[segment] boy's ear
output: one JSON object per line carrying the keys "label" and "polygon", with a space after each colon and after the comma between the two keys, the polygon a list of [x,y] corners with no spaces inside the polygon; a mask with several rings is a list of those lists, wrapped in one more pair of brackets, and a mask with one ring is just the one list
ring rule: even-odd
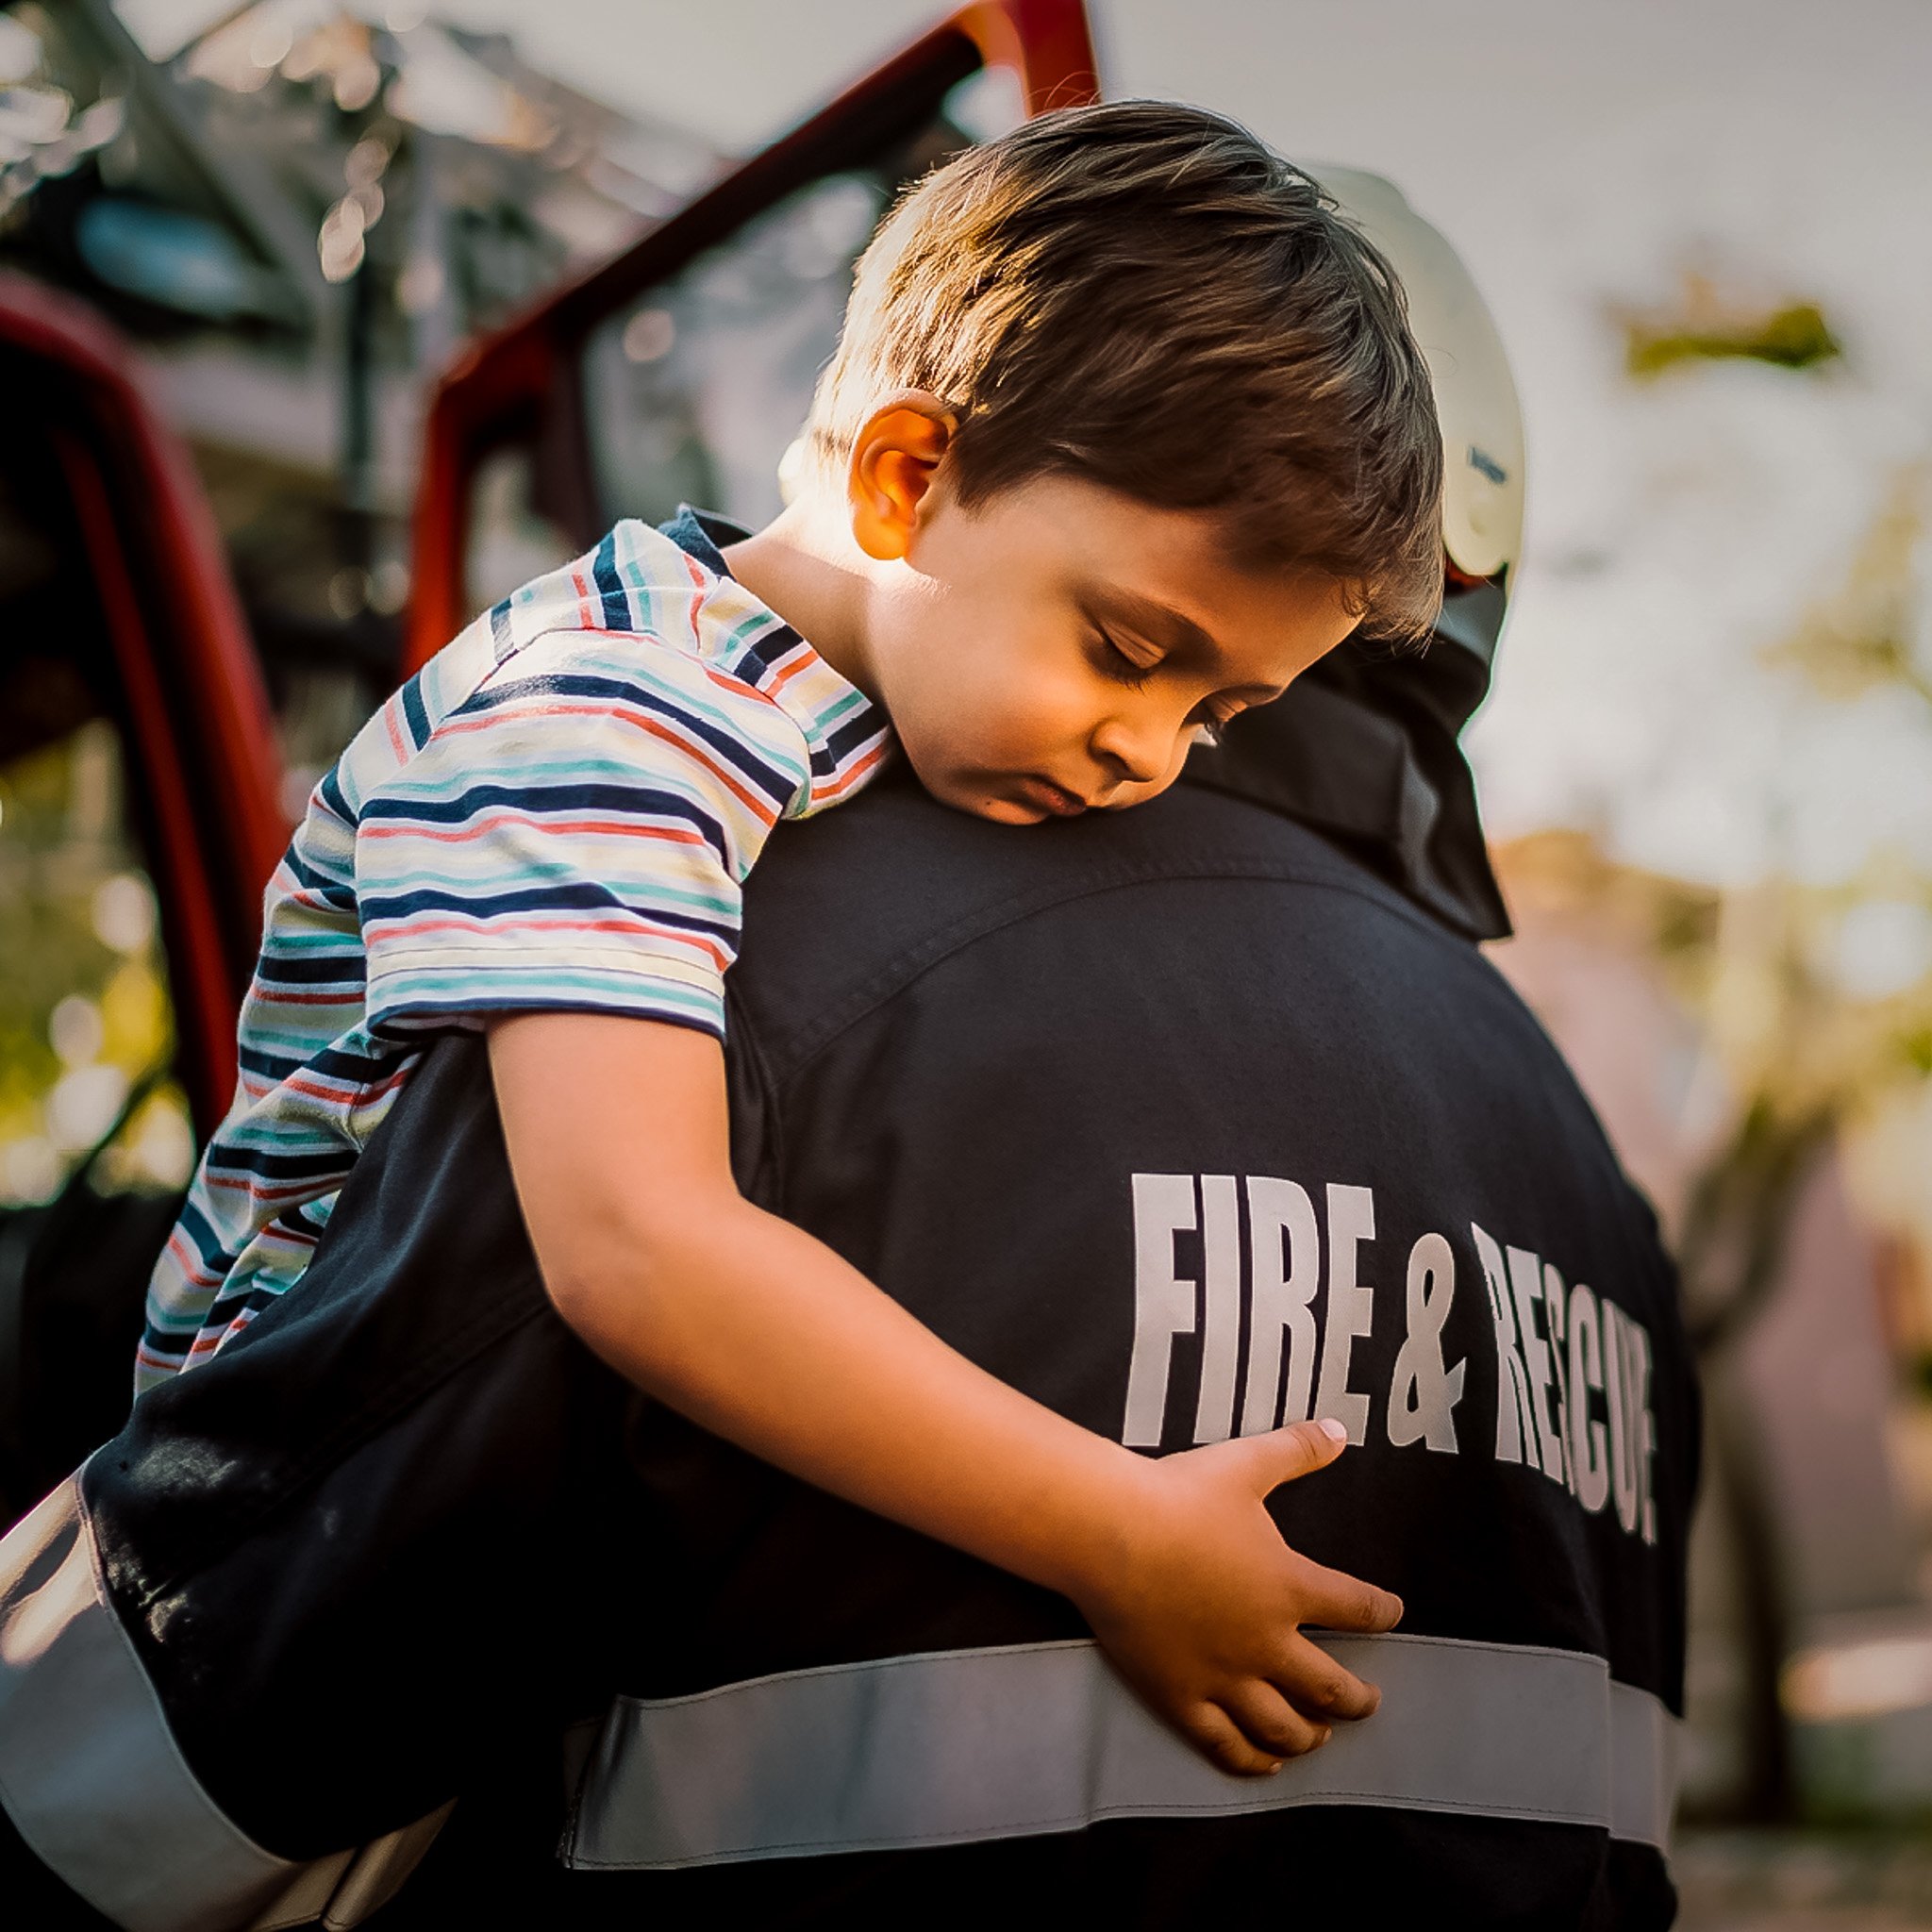
{"label": "boy's ear", "polygon": [[939,399],[924,391],[904,391],[885,401],[866,419],[854,441],[848,471],[848,502],[855,539],[865,555],[883,561],[900,560],[908,552],[938,468],[950,447],[957,429],[957,416]]}

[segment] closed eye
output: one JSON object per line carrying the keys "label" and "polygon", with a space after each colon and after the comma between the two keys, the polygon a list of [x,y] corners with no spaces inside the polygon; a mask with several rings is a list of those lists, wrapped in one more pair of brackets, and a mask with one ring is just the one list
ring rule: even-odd
{"label": "closed eye", "polygon": [[1136,690],[1143,689],[1159,663],[1159,658],[1144,662],[1132,655],[1104,627],[1096,625],[1092,630],[1095,662],[1102,673],[1112,680]]}

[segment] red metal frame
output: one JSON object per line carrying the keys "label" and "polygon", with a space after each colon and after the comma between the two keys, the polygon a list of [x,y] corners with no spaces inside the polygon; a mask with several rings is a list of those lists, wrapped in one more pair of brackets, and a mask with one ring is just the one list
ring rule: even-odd
{"label": "red metal frame", "polygon": [[0,275],[0,341],[37,358],[72,384],[80,406],[56,427],[56,445],[92,566],[125,692],[135,771],[146,792],[178,1036],[176,1071],[204,1133],[226,1108],[235,1082],[234,1016],[246,987],[258,937],[260,890],[287,841],[278,797],[280,764],[267,696],[208,506],[184,445],[153,410],[127,349],[88,308],[17,276]]}
{"label": "red metal frame", "polygon": [[469,347],[442,378],[428,413],[415,521],[413,585],[404,648],[404,674],[419,668],[472,617],[465,591],[472,475],[484,458],[506,443],[537,437],[547,406],[573,393],[580,345],[597,324],[806,180],[877,151],[892,134],[925,113],[952,85],[983,67],[1004,67],[1019,76],[1028,114],[1098,100],[1097,68],[1083,0],[980,0],[946,19],[616,258]]}
{"label": "red metal frame", "polygon": [[1094,104],[1100,97],[1098,67],[1084,0],[991,0],[962,8],[947,25],[970,36],[980,50],[983,66],[1007,68],[1019,77],[1028,117],[1059,108]]}
{"label": "red metal frame", "polygon": [[[151,407],[136,361],[115,332],[84,305],[19,276],[0,273],[0,342],[37,359],[72,387],[77,405],[55,425],[54,443],[99,591],[125,697],[133,773],[142,789],[167,945],[177,1033],[176,1070],[204,1135],[225,1110],[236,1081],[234,1015],[246,990],[258,938],[259,892],[287,841],[272,713],[210,510],[185,447]],[[1082,0],[980,0],[946,19],[634,246],[467,350],[441,383],[428,420],[415,533],[415,581],[404,665],[412,671],[462,625],[471,475],[490,450],[534,431],[554,396],[568,400],[583,339],[613,310],[815,175],[864,158],[927,113],[951,85],[985,65],[1017,75],[1029,114],[1098,98],[1095,61]]]}
{"label": "red metal frame", "polygon": [[171,992],[182,1079],[191,1091],[198,1123],[217,1117],[235,1079],[234,1018],[239,993],[225,967],[225,950],[214,909],[218,890],[201,850],[179,745],[170,728],[154,647],[100,467],[82,441],[64,428],[55,430],[55,444],[85,541],[130,720],[139,743],[137,759],[148,804],[147,819],[169,943]]}

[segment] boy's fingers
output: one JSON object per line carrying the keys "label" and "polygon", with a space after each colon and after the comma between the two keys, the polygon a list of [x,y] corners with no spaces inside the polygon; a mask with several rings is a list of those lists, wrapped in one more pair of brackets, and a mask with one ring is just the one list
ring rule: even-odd
{"label": "boy's fingers", "polygon": [[1297,1633],[1291,1637],[1282,1663],[1274,1674],[1274,1682],[1282,1695],[1300,1711],[1318,1722],[1331,1720],[1357,1721],[1371,1715],[1379,1705],[1379,1690],[1360,1679],[1306,1637]]}
{"label": "boy's fingers", "polygon": [[1249,1742],[1232,1718],[1217,1706],[1205,1704],[1192,1707],[1179,1726],[1191,1742],[1223,1771],[1239,1776],[1263,1776],[1279,1770],[1282,1759],[1280,1754],[1264,1751]]}
{"label": "boy's fingers", "polygon": [[1258,1495],[1264,1497],[1285,1483],[1313,1473],[1334,1460],[1346,1443],[1346,1432],[1341,1424],[1331,1421],[1299,1423],[1262,1435],[1236,1440],[1247,1459],[1249,1473]]}
{"label": "boy's fingers", "polygon": [[1293,1707],[1275,1687],[1257,1678],[1223,1696],[1220,1704],[1250,1746],[1273,1759],[1286,1759],[1307,1754],[1329,1740],[1329,1725],[1320,1717],[1311,1718]]}
{"label": "boy's fingers", "polygon": [[1298,1622],[1341,1630],[1378,1633],[1394,1628],[1404,1611],[1400,1597],[1360,1579],[1298,1557],[1295,1584],[1301,1606]]}

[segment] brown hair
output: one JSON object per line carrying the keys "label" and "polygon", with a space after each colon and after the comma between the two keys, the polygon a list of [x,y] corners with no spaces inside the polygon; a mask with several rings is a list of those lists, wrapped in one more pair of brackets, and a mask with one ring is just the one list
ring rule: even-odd
{"label": "brown hair", "polygon": [[860,259],[838,352],[819,382],[808,434],[818,473],[838,474],[870,408],[894,389],[924,389],[958,411],[950,458],[960,500],[969,505],[1045,473],[1078,475],[1158,507],[1219,510],[1242,564],[1314,568],[1345,583],[1367,631],[1413,638],[1428,628],[1441,593],[1441,444],[1427,369],[1407,327],[1406,301],[1392,269],[1314,181],[1228,119],[1180,104],[1132,101],[1049,113],[935,170],[903,194]]}

